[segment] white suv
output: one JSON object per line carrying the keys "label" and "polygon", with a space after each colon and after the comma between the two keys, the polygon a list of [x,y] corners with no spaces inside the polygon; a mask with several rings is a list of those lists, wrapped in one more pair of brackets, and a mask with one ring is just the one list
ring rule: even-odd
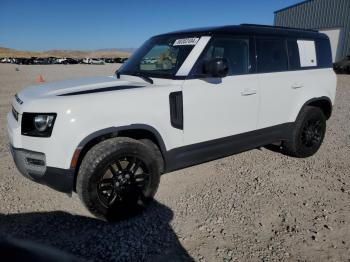
{"label": "white suv", "polygon": [[[28,87],[14,96],[12,112],[7,116],[12,155],[19,171],[28,178],[66,193],[76,192],[89,210],[97,216],[107,219],[112,219],[130,215],[140,210],[150,202],[156,193],[161,174],[262,146],[278,143],[282,152],[295,157],[307,157],[315,154],[321,145],[326,131],[326,121],[331,115],[336,89],[336,77],[332,67],[330,42],[326,35],[314,31],[252,25],[240,25],[198,29],[174,32],[153,37],[140,47],[114,76],[87,78]],[[144,63],[152,59],[156,62]]]}

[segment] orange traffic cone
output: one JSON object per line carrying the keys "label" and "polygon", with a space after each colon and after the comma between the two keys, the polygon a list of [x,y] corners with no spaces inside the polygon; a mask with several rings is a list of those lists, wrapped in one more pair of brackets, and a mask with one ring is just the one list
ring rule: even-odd
{"label": "orange traffic cone", "polygon": [[42,75],[39,75],[36,80],[39,84],[40,83],[45,82],[45,81]]}

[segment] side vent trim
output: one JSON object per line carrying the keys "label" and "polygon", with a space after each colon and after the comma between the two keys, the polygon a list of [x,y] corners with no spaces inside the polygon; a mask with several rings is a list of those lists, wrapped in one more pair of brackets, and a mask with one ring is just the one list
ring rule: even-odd
{"label": "side vent trim", "polygon": [[178,92],[174,92],[170,93],[169,97],[170,111],[170,115],[171,125],[175,128],[183,130],[183,99],[182,92],[180,91]]}

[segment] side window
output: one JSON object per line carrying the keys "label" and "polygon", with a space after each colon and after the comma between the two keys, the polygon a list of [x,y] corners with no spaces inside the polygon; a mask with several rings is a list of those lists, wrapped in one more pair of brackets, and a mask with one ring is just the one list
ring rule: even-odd
{"label": "side window", "polygon": [[288,60],[287,56],[285,40],[283,39],[265,39],[259,38],[256,40],[258,72],[263,73],[273,72],[286,71],[288,70]]}
{"label": "side window", "polygon": [[315,45],[315,41],[311,40],[299,40],[298,38],[297,42],[299,50],[300,57],[300,61],[301,67],[315,67],[317,66],[316,49]]}
{"label": "side window", "polygon": [[297,70],[301,68],[300,62],[300,58],[298,45],[296,40],[287,40],[288,53],[289,67],[290,70]]}
{"label": "side window", "polygon": [[290,71],[291,70],[307,69],[310,68],[320,67],[324,61],[320,57],[320,52],[318,43],[313,40],[289,39],[287,41],[288,52],[289,66]]}
{"label": "side window", "polygon": [[221,37],[213,38],[200,57],[192,70],[191,75],[199,76],[202,75],[203,64],[207,61],[216,58],[227,58],[229,65],[229,75],[247,74],[251,72],[250,53],[250,43],[249,38],[242,38]]}

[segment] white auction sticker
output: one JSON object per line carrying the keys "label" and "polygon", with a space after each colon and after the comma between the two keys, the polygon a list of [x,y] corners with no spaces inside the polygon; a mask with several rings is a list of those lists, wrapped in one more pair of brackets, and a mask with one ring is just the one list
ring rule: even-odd
{"label": "white auction sticker", "polygon": [[199,39],[200,38],[186,38],[182,39],[178,39],[174,42],[173,46],[186,45],[196,45]]}

